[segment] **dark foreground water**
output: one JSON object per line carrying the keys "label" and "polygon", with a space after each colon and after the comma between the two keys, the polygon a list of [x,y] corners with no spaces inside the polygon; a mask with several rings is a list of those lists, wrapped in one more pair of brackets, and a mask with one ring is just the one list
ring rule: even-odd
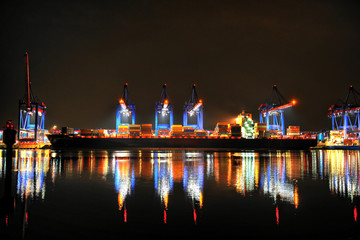
{"label": "dark foreground water", "polygon": [[14,151],[11,181],[6,171],[5,150],[0,151],[0,194],[1,198],[0,227],[0,239],[14,238],[37,239],[192,239],[250,239],[254,238],[293,239],[360,239],[358,212],[360,207],[360,164],[358,151],[283,151],[261,152],[248,151],[240,152],[192,151],[93,151],[55,152],[48,150],[33,150]]}

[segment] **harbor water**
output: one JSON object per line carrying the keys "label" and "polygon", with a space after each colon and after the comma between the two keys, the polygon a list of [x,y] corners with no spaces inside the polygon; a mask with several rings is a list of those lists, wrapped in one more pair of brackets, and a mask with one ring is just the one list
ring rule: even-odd
{"label": "harbor water", "polygon": [[360,168],[359,151],[328,150],[300,151],[248,151],[236,152],[180,150],[79,151],[25,150],[13,150],[11,178],[5,168],[7,164],[5,150],[0,151],[0,186],[1,208],[0,223],[0,239],[137,239],[141,237],[148,239],[167,239],[176,237],[189,239],[210,238],[262,239],[272,237],[279,239],[360,239],[358,212],[360,208]]}

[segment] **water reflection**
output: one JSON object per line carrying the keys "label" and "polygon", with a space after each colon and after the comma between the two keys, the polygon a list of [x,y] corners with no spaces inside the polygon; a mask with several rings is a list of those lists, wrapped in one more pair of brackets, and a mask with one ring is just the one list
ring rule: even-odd
{"label": "water reflection", "polygon": [[168,205],[168,200],[169,194],[172,190],[173,188],[173,173],[171,153],[160,153],[156,152],[154,155],[153,159],[154,159],[153,163],[154,171],[154,186],[157,193],[160,197],[161,201],[164,205],[164,208],[167,209]]}
{"label": "water reflection", "polygon": [[[298,191],[297,182],[309,177],[315,180],[328,180],[331,192],[343,197],[353,198],[360,195],[359,152],[355,151],[267,152],[263,153],[253,152],[199,152],[167,151],[129,152],[131,151],[111,152],[103,151],[75,152],[63,154],[52,152],[48,150],[17,150],[13,159],[14,171],[17,177],[16,191],[19,196],[26,197],[44,199],[46,191],[46,179],[54,183],[57,177],[87,174],[91,176],[102,176],[104,180],[113,179],[116,192],[120,195],[121,203],[134,190],[136,177],[154,181],[154,188],[166,208],[169,195],[173,188],[174,183],[182,183],[184,191],[189,198],[202,204],[204,178],[213,179],[219,184],[223,184],[229,187],[234,187],[235,191],[244,196],[248,193],[259,191],[275,200],[279,196],[281,200],[298,205]],[[3,151],[0,151],[0,179],[4,178],[6,164]]]}
{"label": "water reflection", "polygon": [[321,163],[321,168],[325,169],[328,174],[329,182],[329,187],[332,192],[344,197],[348,197],[352,199],[360,194],[359,163],[359,153],[334,151],[327,151],[319,154],[319,163]]}
{"label": "water reflection", "polygon": [[[134,169],[130,166],[132,165],[130,159],[114,158],[115,168],[114,181],[115,179],[115,188],[118,194],[118,198],[119,210],[122,210],[123,207],[125,202],[126,197],[131,194],[131,193],[134,189],[135,182]],[[102,167],[102,169],[107,168],[107,165]]]}
{"label": "water reflection", "polygon": [[49,162],[50,158],[49,155],[49,151],[36,150],[38,151],[19,151],[17,155],[14,160],[15,171],[17,171],[17,194],[22,198],[39,198],[44,200],[45,196],[46,183],[44,181],[49,170]]}
{"label": "water reflection", "polygon": [[[14,173],[15,178],[14,191],[19,199],[45,200],[48,191],[57,191],[55,182],[64,179],[75,181],[85,176],[108,185],[113,185],[114,196],[116,196],[117,208],[121,214],[124,222],[128,222],[127,213],[127,202],[131,201],[130,196],[135,194],[137,185],[152,187],[162,207],[164,223],[168,223],[169,202],[174,193],[175,189],[181,190],[192,207],[193,222],[198,223],[199,215],[207,206],[206,192],[214,186],[223,191],[232,192],[241,197],[250,198],[256,195],[271,200],[273,204],[273,209],[277,224],[279,224],[279,203],[283,202],[291,205],[296,209],[302,206],[302,197],[299,182],[310,181],[319,181],[327,183],[331,193],[340,197],[350,199],[353,204],[353,220],[357,221],[358,198],[360,194],[359,151],[294,151],[260,152],[249,151],[239,152],[173,151],[96,151],[52,152],[48,150],[17,150],[13,159]],[[6,164],[4,151],[0,151],[0,183],[3,188]]]}
{"label": "water reflection", "polygon": [[[233,161],[229,161],[229,174],[231,174],[231,165],[233,162],[235,170],[234,185],[237,192],[245,196],[246,192],[254,191],[259,185],[259,159],[255,157],[255,153],[251,152],[244,152],[246,153],[233,154],[234,157],[238,157]],[[229,175],[229,183],[231,180],[231,175]]]}

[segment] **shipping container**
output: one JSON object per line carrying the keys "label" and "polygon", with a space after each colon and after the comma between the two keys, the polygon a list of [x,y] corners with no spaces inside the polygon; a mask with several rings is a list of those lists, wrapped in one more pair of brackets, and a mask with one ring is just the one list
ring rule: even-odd
{"label": "shipping container", "polygon": [[183,132],[183,126],[181,125],[172,125],[171,128],[171,132]]}
{"label": "shipping container", "polygon": [[135,125],[130,125],[129,127],[130,131],[133,130],[141,130],[141,125],[139,124],[133,124]]}
{"label": "shipping container", "polygon": [[194,132],[196,137],[207,137],[208,136],[206,131],[204,130],[195,130]]}
{"label": "shipping container", "polygon": [[241,130],[241,126],[237,124],[236,125],[232,125],[230,128],[230,132],[231,136],[236,137],[241,137],[242,133]]}
{"label": "shipping container", "polygon": [[170,136],[170,130],[168,129],[158,129],[158,136],[161,137],[166,137]]}
{"label": "shipping container", "polygon": [[266,136],[266,131],[259,131],[258,134],[257,138],[258,136],[258,138],[262,138]]}
{"label": "shipping container", "polygon": [[90,129],[81,129],[80,132],[81,135],[84,136],[92,136],[92,131],[94,130]]}
{"label": "shipping container", "polygon": [[172,125],[171,128],[171,130],[169,134],[172,136],[177,137],[183,136],[183,126],[181,125]]}
{"label": "shipping container", "polygon": [[292,136],[299,136],[300,134],[300,126],[288,126],[287,131],[287,135]]}
{"label": "shipping container", "polygon": [[255,123],[255,127],[257,130],[258,131],[266,131],[267,129],[267,124],[265,123]]}
{"label": "shipping container", "polygon": [[74,128],[66,127],[62,127],[61,132],[62,134],[67,135],[74,134]]}
{"label": "shipping container", "polygon": [[145,137],[149,137],[153,136],[152,128],[152,124],[141,124],[141,136]]}
{"label": "shipping container", "polygon": [[229,123],[224,122],[220,122],[218,123],[217,123],[214,131],[214,135],[217,136],[228,136],[229,134]]}
{"label": "shipping container", "polygon": [[120,137],[128,137],[130,133],[129,129],[129,125],[119,125],[118,130],[117,136]]}
{"label": "shipping container", "polygon": [[184,126],[183,129],[184,132],[194,132],[195,130],[195,128],[190,126]]}
{"label": "shipping container", "polygon": [[120,125],[118,128],[118,133],[123,134],[129,134],[129,125]]}
{"label": "shipping container", "polygon": [[183,135],[186,136],[195,136],[195,128],[190,126],[184,126],[183,129]]}
{"label": "shipping container", "polygon": [[137,124],[133,125],[130,125],[130,136],[134,137],[137,136],[141,136],[141,125]]}
{"label": "shipping container", "polygon": [[300,136],[300,133],[289,133],[286,135],[293,136]]}

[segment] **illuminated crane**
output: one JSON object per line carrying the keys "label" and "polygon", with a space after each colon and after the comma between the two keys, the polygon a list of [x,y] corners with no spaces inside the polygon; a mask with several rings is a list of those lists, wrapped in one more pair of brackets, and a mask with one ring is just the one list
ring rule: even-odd
{"label": "illuminated crane", "polygon": [[119,127],[121,125],[126,125],[135,124],[135,104],[131,103],[128,91],[128,85],[129,84],[125,83],[122,96],[120,100],[119,100],[117,104],[116,125],[116,129],[118,133]]}
{"label": "illuminated crane", "polygon": [[169,103],[169,100],[168,95],[166,89],[167,84],[164,84],[163,87],[160,99],[160,101],[155,103],[155,135],[158,136],[158,130],[161,129],[165,129],[169,130],[173,124],[173,105]]}
{"label": "illuminated crane", "polygon": [[203,129],[203,102],[202,100],[198,98],[196,90],[196,84],[193,84],[191,95],[190,99],[186,102],[185,103],[183,115],[183,126],[188,126],[193,127],[200,130]]}
{"label": "illuminated crane", "polygon": [[338,100],[336,104],[332,105],[329,109],[328,116],[332,118],[332,130],[344,130],[344,138],[347,138],[348,131],[360,131],[360,93],[350,84],[349,89],[344,101]]}
{"label": "illuminated crane", "polygon": [[267,129],[268,131],[272,131],[281,132],[283,136],[284,134],[285,136],[285,129],[284,110],[293,106],[296,104],[296,100],[292,100],[291,102],[288,102],[280,93],[277,89],[277,85],[273,85],[273,88],[271,96],[269,102],[268,100],[265,104],[261,104],[258,110],[260,111],[260,123],[266,123],[267,125]]}
{"label": "illuminated crane", "polygon": [[25,58],[25,94],[23,98],[19,102],[19,112],[18,141],[36,141],[45,142],[45,120],[46,108],[45,104],[32,94],[31,83],[29,77],[29,57],[27,51],[24,56]]}

